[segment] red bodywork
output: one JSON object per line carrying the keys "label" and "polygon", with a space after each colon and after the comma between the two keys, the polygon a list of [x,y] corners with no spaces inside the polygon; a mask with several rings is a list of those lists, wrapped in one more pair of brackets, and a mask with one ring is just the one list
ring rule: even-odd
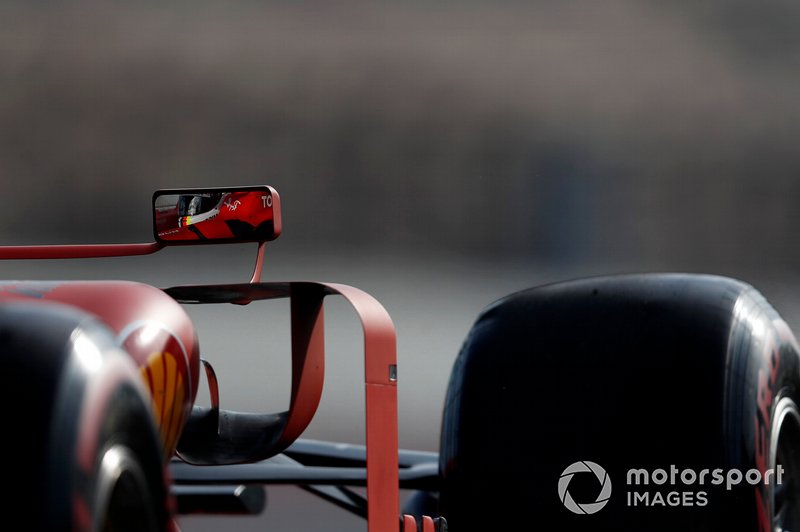
{"label": "red bodywork", "polygon": [[167,457],[174,453],[178,438],[196,397],[199,375],[200,358],[196,332],[189,317],[181,306],[162,291],[149,285],[124,281],[75,281],[71,282],[11,282],[0,284],[0,302],[31,299],[76,307],[95,316],[109,326],[116,336],[117,344],[128,353],[139,367],[153,403],[154,413]]}
{"label": "red bodywork", "polygon": [[[302,282],[298,283],[257,283],[196,288],[210,288],[234,294],[228,302],[245,303],[253,300],[290,297],[292,301],[293,370],[292,401],[288,423],[281,439],[286,446],[303,432],[315,414],[322,391],[324,370],[324,322],[322,309],[324,297],[337,294],[344,297],[353,307],[360,319],[364,333],[367,471],[367,488],[369,501],[368,525],[370,532],[393,532],[397,530],[399,510],[396,365],[396,333],[391,318],[379,302],[361,290],[346,285]],[[152,398],[154,411],[167,458],[174,455],[177,441],[196,397],[201,362],[196,332],[190,318],[179,303],[160,289],[144,284],[125,281],[87,281],[47,282],[29,281],[0,283],[0,302],[31,299],[72,306],[90,313],[108,325],[116,335],[118,345],[126,350],[140,368]],[[30,248],[0,248],[9,255],[25,257],[36,256],[45,249]],[[52,255],[82,255],[83,246],[62,246]],[[132,245],[133,254],[146,248]],[[92,249],[103,255],[104,245]]]}

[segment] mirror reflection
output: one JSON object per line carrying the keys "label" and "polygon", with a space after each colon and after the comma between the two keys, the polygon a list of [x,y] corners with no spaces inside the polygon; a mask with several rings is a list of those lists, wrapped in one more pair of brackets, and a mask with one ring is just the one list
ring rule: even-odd
{"label": "mirror reflection", "polygon": [[157,192],[154,196],[154,219],[156,238],[166,243],[173,242],[211,241],[216,242],[243,242],[272,240],[278,236],[281,227],[276,222],[276,202],[271,189],[265,187],[257,190],[233,190],[207,189],[176,192],[172,191]]}

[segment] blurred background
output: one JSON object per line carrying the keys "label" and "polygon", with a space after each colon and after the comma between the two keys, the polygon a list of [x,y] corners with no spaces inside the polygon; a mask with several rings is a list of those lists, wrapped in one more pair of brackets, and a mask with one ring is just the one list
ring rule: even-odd
{"label": "blurred background", "polygon": [[[267,249],[265,280],[314,279],[351,283],[373,293],[393,315],[399,331],[401,446],[436,450],[442,402],[451,364],[468,329],[483,306],[516,289],[579,276],[638,271],[683,271],[715,273],[741,278],[758,287],[795,329],[800,323],[800,249],[794,236],[800,217],[795,207],[800,190],[800,30],[800,4],[786,0],[663,2],[644,0],[565,2],[411,1],[362,2],[212,1],[170,2],[0,2],[0,240],[4,244],[139,241],[151,239],[150,196],[157,188],[271,184],[282,194],[285,233]],[[206,356],[219,368],[224,405],[252,410],[285,396],[287,387],[288,304],[260,309],[192,308]],[[160,285],[247,280],[253,263],[252,245],[167,250],[154,257],[2,265],[4,278],[128,278]],[[363,432],[358,325],[343,303],[329,304],[329,378],[319,417],[310,430],[311,437],[359,442]],[[359,530],[364,523],[290,488],[271,489],[268,512],[257,518],[184,520],[185,530]]]}

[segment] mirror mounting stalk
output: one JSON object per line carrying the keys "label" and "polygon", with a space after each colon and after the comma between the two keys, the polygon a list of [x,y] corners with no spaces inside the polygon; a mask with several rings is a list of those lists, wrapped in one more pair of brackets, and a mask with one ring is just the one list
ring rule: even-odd
{"label": "mirror mounting stalk", "polygon": [[[258,244],[256,261],[250,283],[260,283],[266,243],[279,237],[282,231],[280,198],[276,190],[269,185],[249,186],[160,190],[153,194],[153,226],[155,241],[146,243],[9,246],[0,246],[0,260],[74,259],[136,256],[152,254],[169,245],[193,245],[254,242]],[[250,303],[243,300],[240,304]]]}
{"label": "mirror mounting stalk", "polygon": [[74,259],[147,255],[155,253],[163,248],[164,244],[157,242],[150,243],[118,244],[51,245],[15,246],[0,246],[0,259],[9,260],[62,259]]}

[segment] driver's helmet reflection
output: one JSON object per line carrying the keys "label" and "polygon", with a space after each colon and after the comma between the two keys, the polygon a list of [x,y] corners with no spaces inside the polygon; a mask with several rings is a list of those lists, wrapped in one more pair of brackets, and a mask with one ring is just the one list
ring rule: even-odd
{"label": "driver's helmet reflection", "polygon": [[210,211],[214,209],[217,205],[223,194],[214,193],[216,194],[206,194],[184,195],[179,196],[178,207],[178,222],[179,226],[188,225],[192,223],[191,217],[197,216]]}
{"label": "driver's helmet reflection", "polygon": [[187,210],[187,215],[195,215],[199,214],[201,206],[201,196],[194,196],[189,203]]}

